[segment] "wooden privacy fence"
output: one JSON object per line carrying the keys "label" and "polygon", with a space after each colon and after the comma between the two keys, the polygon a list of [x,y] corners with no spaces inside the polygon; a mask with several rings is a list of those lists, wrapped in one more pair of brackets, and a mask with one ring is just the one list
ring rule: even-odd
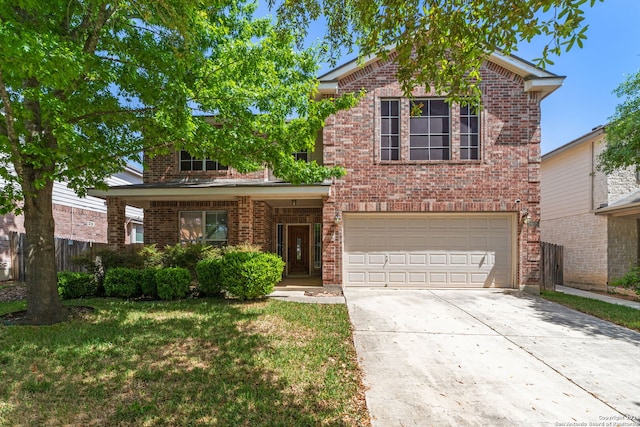
{"label": "wooden privacy fence", "polygon": [[555,290],[557,285],[563,285],[563,246],[553,244],[546,242],[541,242],[541,290]]}
{"label": "wooden privacy fence", "polygon": [[[74,257],[88,253],[93,257],[101,250],[108,248],[108,244],[91,242],[79,241],[69,239],[55,238],[55,244],[56,266],[58,271],[84,271],[83,267],[73,262]],[[26,236],[24,233],[10,232],[11,280],[24,281],[28,272],[26,269]],[[128,250],[133,251],[138,249],[142,246],[137,244],[135,245],[126,245]]]}

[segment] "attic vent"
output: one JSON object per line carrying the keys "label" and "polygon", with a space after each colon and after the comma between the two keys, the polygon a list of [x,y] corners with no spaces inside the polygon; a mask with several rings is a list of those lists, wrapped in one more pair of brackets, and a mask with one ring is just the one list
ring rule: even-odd
{"label": "attic vent", "polygon": [[599,208],[604,208],[608,206],[608,203],[604,203],[600,204]]}

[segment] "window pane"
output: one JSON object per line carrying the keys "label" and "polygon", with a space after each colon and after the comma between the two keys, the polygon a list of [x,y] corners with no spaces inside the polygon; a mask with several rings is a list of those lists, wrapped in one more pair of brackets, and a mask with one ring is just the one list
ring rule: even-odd
{"label": "window pane", "polygon": [[194,159],[192,163],[193,167],[192,166],[192,170],[196,170],[198,171],[203,170],[203,161],[201,160],[196,160]]}
{"label": "window pane", "polygon": [[472,116],[474,117],[469,117],[469,122],[470,132],[473,133],[478,133],[478,117],[476,116]]}
{"label": "window pane", "polygon": [[410,143],[411,149],[418,148],[428,148],[429,144],[429,136],[425,135],[412,135],[410,139]]}
{"label": "window pane", "polygon": [[448,116],[449,114],[449,107],[447,103],[443,100],[430,100],[430,115],[433,116]]}
{"label": "window pane", "polygon": [[391,129],[390,123],[391,119],[387,118],[381,118],[381,134],[384,135],[389,134],[390,132],[390,127]]}
{"label": "window pane", "polygon": [[314,223],[314,268],[319,269],[322,265],[322,224],[318,223]]}
{"label": "window pane", "polygon": [[182,150],[180,154],[180,160],[186,160],[190,161],[191,159],[191,157],[187,151]]}
{"label": "window pane", "polygon": [[381,101],[381,116],[389,116],[390,114],[390,101]]}
{"label": "window pane", "polygon": [[449,140],[447,135],[435,135],[430,137],[430,147],[437,148],[448,147],[449,145]]}
{"label": "window pane", "polygon": [[431,160],[449,160],[449,150],[445,148],[446,149],[432,149],[431,152]]}
{"label": "window pane", "polygon": [[399,101],[395,100],[393,101],[389,101],[390,105],[390,115],[398,117],[399,115]]}
{"label": "window pane", "polygon": [[198,211],[196,212],[181,212],[179,220],[180,224],[180,243],[190,242],[194,243],[202,240],[202,212]]}
{"label": "window pane", "polygon": [[207,171],[211,171],[216,170],[216,162],[215,162],[211,160],[205,160],[205,167]]}
{"label": "window pane", "polygon": [[383,148],[381,151],[381,160],[385,161],[386,160],[391,160],[390,157],[390,150],[388,149]]}
{"label": "window pane", "polygon": [[449,121],[448,117],[438,117],[429,119],[430,127],[430,133],[449,133]]}
{"label": "window pane", "polygon": [[183,171],[187,171],[191,170],[191,161],[181,161],[180,164],[180,170]]}
{"label": "window pane", "polygon": [[225,241],[227,240],[227,217],[226,212],[221,211],[219,212],[206,212],[206,240]]}
{"label": "window pane", "polygon": [[399,149],[392,149],[390,155],[390,160],[399,160]]}
{"label": "window pane", "polygon": [[429,119],[421,117],[412,117],[410,120],[410,132],[413,134],[425,134],[429,132]]}
{"label": "window pane", "polygon": [[412,106],[411,110],[412,114],[416,114],[411,117],[424,117],[428,116],[428,100],[417,100],[413,102],[412,101]]}
{"label": "window pane", "polygon": [[429,160],[429,150],[426,148],[422,148],[416,149],[412,148],[410,151],[410,159],[413,160]]}

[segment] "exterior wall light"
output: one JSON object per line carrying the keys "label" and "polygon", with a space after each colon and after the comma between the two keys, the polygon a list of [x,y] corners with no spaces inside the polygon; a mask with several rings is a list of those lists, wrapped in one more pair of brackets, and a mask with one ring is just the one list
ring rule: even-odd
{"label": "exterior wall light", "polygon": [[339,212],[335,213],[334,222],[337,226],[338,225],[342,222],[342,218]]}

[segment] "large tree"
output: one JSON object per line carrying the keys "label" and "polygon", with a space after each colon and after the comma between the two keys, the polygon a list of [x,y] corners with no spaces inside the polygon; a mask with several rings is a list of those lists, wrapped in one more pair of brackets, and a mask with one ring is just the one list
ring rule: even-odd
{"label": "large tree", "polygon": [[616,88],[614,92],[623,101],[616,108],[614,114],[610,119],[610,123],[605,128],[607,145],[605,149],[599,156],[598,169],[606,173],[610,173],[617,169],[634,166],[640,169],[640,71],[635,74],[628,76],[626,80]]}
{"label": "large tree", "polygon": [[[151,155],[166,152],[170,146],[215,159],[245,172],[268,166],[278,175],[293,182],[316,181],[342,173],[340,169],[328,169],[312,163],[295,162],[291,153],[311,147],[325,117],[353,104],[355,97],[313,102],[313,94],[316,87],[317,51],[295,49],[293,37],[286,31],[275,31],[269,19],[252,19],[254,6],[230,0],[13,0],[0,2],[0,180],[5,183],[0,191],[1,212],[23,212],[27,237],[27,322],[42,325],[66,319],[66,312],[57,295],[52,202],[53,181],[63,181],[83,195],[91,186],[100,186],[105,177],[123,168],[127,160],[136,158],[142,150]],[[203,115],[215,115],[216,126],[208,125]]]}
{"label": "large tree", "polygon": [[537,37],[546,41],[540,57],[534,60],[540,66],[553,63],[551,58],[577,45],[581,47],[586,37],[587,26],[584,21],[584,8],[600,0],[353,0],[268,0],[270,7],[276,9],[283,29],[290,26],[299,29],[299,36],[304,37],[311,23],[322,18],[326,19],[326,38],[328,50],[333,60],[343,50],[358,49],[361,57],[371,54],[387,55],[392,47],[397,53],[398,75],[405,93],[409,94],[415,86],[424,86],[457,101],[465,99],[479,99],[480,68],[484,60],[496,50],[509,54],[515,51],[519,43],[528,42]]}

